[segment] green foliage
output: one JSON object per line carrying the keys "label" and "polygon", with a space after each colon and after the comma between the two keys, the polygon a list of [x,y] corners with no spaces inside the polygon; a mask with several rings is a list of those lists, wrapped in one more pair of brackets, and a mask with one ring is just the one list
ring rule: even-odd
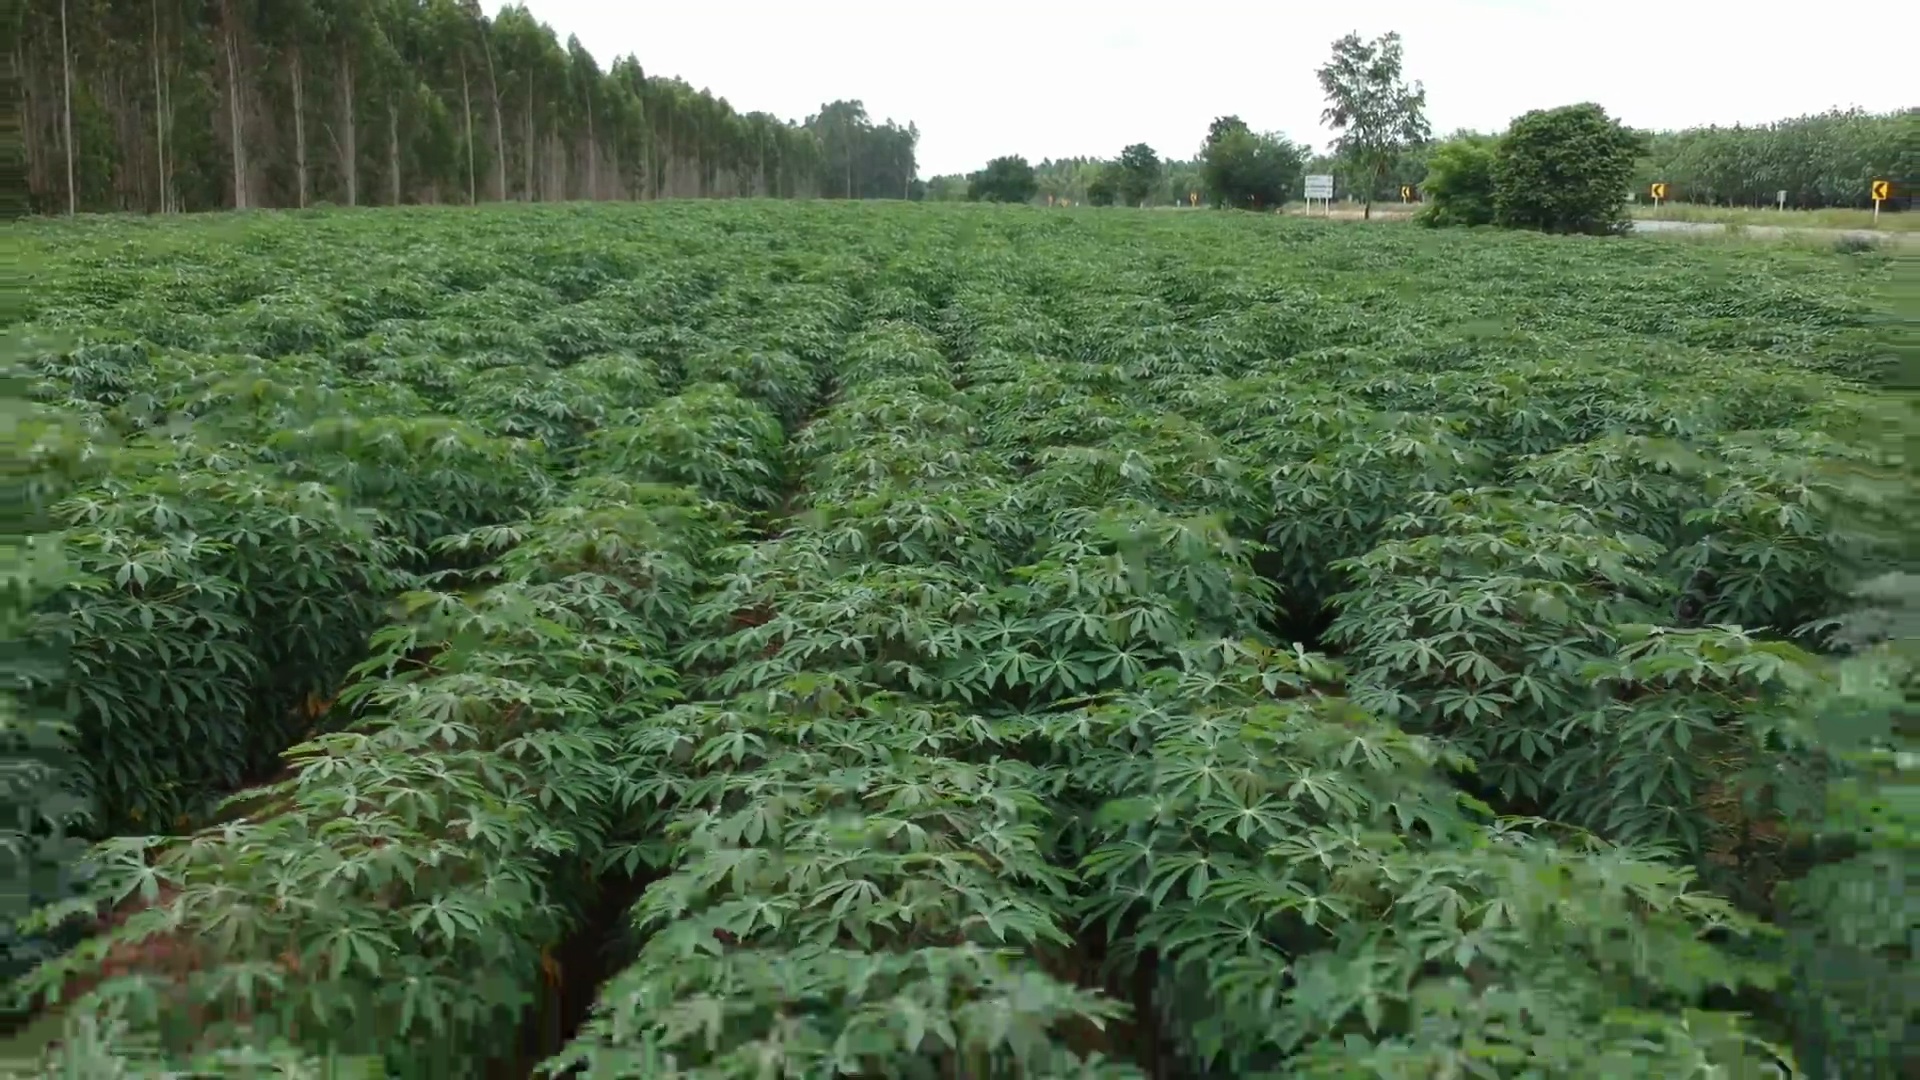
{"label": "green foliage", "polygon": [[1917,812],[1915,701],[1920,682],[1915,645],[1920,639],[1920,589],[1913,574],[1899,571],[1865,582],[1852,609],[1835,626],[1835,640],[1845,651],[1833,679],[1802,703],[1800,735],[1831,771],[1822,802],[1798,822],[1812,852],[1811,865],[1780,889],[1789,917],[1788,951],[1793,965],[1802,1055],[1809,1068],[1829,1075],[1896,1076],[1920,1064],[1913,1037],[1920,1020],[1920,989],[1911,951],[1915,912],[1899,898],[1913,873]]}
{"label": "green foliage", "polygon": [[1217,118],[1210,127],[1208,139],[1200,151],[1200,175],[1208,202],[1218,207],[1259,210],[1284,204],[1300,188],[1305,151],[1276,133],[1255,134],[1236,116]]}
{"label": "green foliage", "polygon": [[1422,205],[1415,217],[1420,223],[1435,227],[1488,225],[1495,219],[1494,178],[1499,151],[1497,139],[1468,135],[1449,140],[1433,148],[1427,156],[1425,177],[1421,189]]}
{"label": "green foliage", "polygon": [[1619,231],[1626,226],[1624,206],[1635,162],[1642,149],[1641,138],[1610,117],[1600,105],[1587,103],[1529,112],[1515,119],[1502,139],[1492,174],[1495,220],[1505,226],[1555,232],[1602,233]]}
{"label": "green foliage", "polygon": [[1117,160],[1115,186],[1118,197],[1128,205],[1136,206],[1142,204],[1160,185],[1163,178],[1163,166],[1157,154],[1148,144],[1140,143],[1126,147]]}
{"label": "green foliage", "polygon": [[[1050,215],[975,207],[774,203],[543,207],[24,225],[22,248],[53,253],[29,300],[29,488],[50,512],[21,533],[71,569],[35,564],[14,633],[35,632],[50,665],[15,675],[40,707],[43,759],[1,775],[36,829],[79,808],[57,797],[67,747],[109,808],[89,857],[35,842],[34,961],[68,928],[88,939],[27,979],[67,1026],[49,1075],[474,1077],[578,1068],[596,1077],[951,1076],[1759,1075],[1798,1052],[1853,1075],[1897,1075],[1907,1023],[1901,894],[1909,596],[1854,588],[1900,556],[1898,458],[1862,441],[1875,401],[1836,376],[1880,348],[1868,266],[1808,251],[1565,243],[1527,234],[1349,229],[1212,214]],[[47,745],[63,698],[82,706],[65,747]]]}
{"label": "green foliage", "polygon": [[947,202],[964,201],[967,195],[968,177],[953,175],[941,175],[932,178],[926,182],[926,190],[925,201],[938,202]]}
{"label": "green foliage", "polygon": [[[871,119],[859,99],[829,102],[801,123],[735,107],[724,95],[643,68],[633,54],[599,61],[575,38],[562,38],[523,3],[482,5],[468,0],[238,0],[228,7],[166,0],[30,0],[9,7],[7,19],[23,89],[38,105],[18,118],[18,143],[25,151],[18,195],[41,213],[91,212],[166,212],[251,207],[736,196],[910,198],[920,132],[913,124]],[[124,81],[141,71],[139,95]],[[72,185],[65,165],[73,150]]]}
{"label": "green foliage", "polygon": [[1024,157],[1015,155],[992,159],[984,169],[973,174],[969,179],[966,198],[970,201],[1022,203],[1032,200],[1038,188],[1033,169]]}
{"label": "green foliage", "polygon": [[344,508],[319,485],[289,484],[250,469],[224,470],[216,455],[187,453],[126,465],[113,476],[83,488],[53,508],[75,574],[57,602],[44,611],[39,634],[66,654],[72,689],[79,697],[75,740],[103,826],[114,832],[184,823],[211,799],[271,773],[278,754],[315,715],[311,702],[325,701],[353,661],[396,584],[394,548],[375,535],[373,522]]}
{"label": "green foliage", "polygon": [[868,116],[863,102],[840,100],[820,106],[820,110],[806,119],[802,129],[817,141],[818,152],[789,148],[789,140],[781,138],[793,128],[762,112],[748,118],[754,127],[734,146],[718,152],[706,172],[758,173],[757,179],[748,181],[750,193],[776,193],[767,189],[769,153],[777,170],[785,156],[814,157],[819,163],[818,191],[833,197],[872,199],[909,199],[916,169],[915,155],[920,133],[915,124],[899,125],[890,120],[877,124]]}
{"label": "green foliage", "polygon": [[1425,88],[1417,81],[1410,86],[1403,79],[1403,47],[1399,34],[1390,32],[1370,42],[1351,32],[1333,43],[1331,59],[1316,72],[1326,101],[1321,120],[1340,133],[1335,142],[1336,152],[1356,165],[1359,192],[1369,210],[1380,192],[1396,158],[1426,141],[1430,131],[1425,115]]}
{"label": "green foliage", "polygon": [[1114,169],[1110,166],[1102,169],[1096,177],[1087,185],[1085,196],[1088,203],[1094,206],[1105,207],[1114,205],[1120,199],[1118,178]]}
{"label": "green foliage", "polygon": [[[1045,159],[1034,165],[1039,197],[1051,203],[1112,205],[1120,199],[1118,185],[1122,164],[1119,159],[1106,160],[1083,157]],[[1198,190],[1196,162],[1168,159],[1155,168],[1139,170],[1144,183],[1139,189],[1140,200],[1148,204],[1173,204],[1186,205],[1189,193]]]}
{"label": "green foliage", "polygon": [[[6,414],[5,505],[13,511],[0,528],[5,544],[7,590],[0,603],[5,632],[5,696],[0,698],[0,834],[0,873],[8,884],[0,890],[0,977],[10,981],[50,954],[59,942],[18,932],[14,923],[39,905],[67,900],[79,887],[74,871],[92,808],[79,781],[85,763],[73,752],[72,708],[64,696],[43,691],[63,682],[68,661],[58,644],[34,633],[35,613],[72,580],[73,573],[57,541],[48,534],[49,504],[69,491],[82,467],[84,436],[67,418],[21,397],[12,354],[19,345],[6,341],[8,393],[0,402]],[[0,1030],[13,1018],[12,1001],[0,1002]]]}
{"label": "green foliage", "polygon": [[1786,191],[1789,208],[1870,207],[1870,181],[1890,178],[1906,193],[1920,180],[1920,109],[1908,108],[1884,113],[1833,111],[1756,126],[1707,127],[1654,133],[1637,168],[1634,187],[1643,193],[1652,182],[1667,182],[1675,198],[1684,202],[1773,207],[1779,191]]}

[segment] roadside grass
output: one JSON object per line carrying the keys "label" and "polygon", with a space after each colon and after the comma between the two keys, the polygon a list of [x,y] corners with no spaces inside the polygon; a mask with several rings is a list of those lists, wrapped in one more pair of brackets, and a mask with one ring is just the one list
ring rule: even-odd
{"label": "roadside grass", "polygon": [[1631,207],[1632,216],[1638,220],[1658,220],[1710,224],[1846,230],[1871,229],[1892,232],[1920,232],[1920,213],[1883,210],[1876,225],[1872,211],[1853,209],[1787,210],[1721,207],[1682,203],[1663,205],[1657,208],[1642,203]]}
{"label": "roadside grass", "polygon": [[1808,229],[1777,231],[1757,231],[1741,224],[1730,224],[1721,229],[1693,231],[1667,230],[1633,232],[1631,239],[1653,243],[1677,243],[1722,247],[1784,246],[1813,253],[1851,255],[1912,251],[1920,246],[1920,233],[1901,233],[1876,236]]}
{"label": "roadside grass", "polygon": [[[1910,214],[1898,231],[1883,228],[1888,220],[1902,215],[1882,214],[1883,232],[1878,236],[1842,230],[1863,227],[1840,224],[1816,224],[1813,220],[1822,214],[1845,215],[1853,211],[1776,212],[1763,216],[1757,210],[1752,220],[1688,220],[1687,224],[1720,225],[1717,229],[1683,230],[1636,230],[1633,236],[1664,243],[1678,242],[1714,246],[1784,245],[1815,253],[1855,254],[1920,248],[1920,214]],[[1284,215],[1359,222],[1364,219],[1361,205],[1335,202],[1330,214],[1316,206],[1310,213],[1304,203],[1291,203],[1279,209]],[[1375,203],[1371,221],[1392,224],[1409,224],[1418,205]],[[1634,207],[1633,220],[1687,220],[1677,217],[1654,218]],[[1842,216],[1826,220],[1846,222]]]}

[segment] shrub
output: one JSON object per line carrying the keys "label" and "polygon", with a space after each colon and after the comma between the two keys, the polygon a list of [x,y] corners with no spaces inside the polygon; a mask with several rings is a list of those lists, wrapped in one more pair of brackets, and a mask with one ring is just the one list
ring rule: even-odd
{"label": "shrub", "polygon": [[1487,136],[1465,135],[1436,147],[1428,159],[1428,171],[1423,187],[1425,203],[1415,217],[1419,222],[1432,227],[1489,224],[1494,220],[1494,174],[1499,148],[1499,141]]}
{"label": "shrub", "polygon": [[1091,205],[1103,207],[1114,205],[1118,199],[1118,179],[1113,168],[1109,165],[1087,186],[1087,200]]}
{"label": "shrub", "polygon": [[1500,225],[1554,232],[1604,233],[1622,231],[1626,224],[1624,205],[1640,146],[1640,137],[1609,116],[1599,104],[1586,103],[1530,112],[1516,119],[1502,142],[1493,170],[1494,218]]}
{"label": "shrub", "polygon": [[1210,202],[1215,206],[1257,210],[1282,205],[1301,185],[1305,155],[1303,149],[1277,133],[1254,133],[1237,117],[1222,117],[1215,121],[1201,153],[1201,176]]}
{"label": "shrub", "polygon": [[1025,158],[1016,155],[992,159],[985,169],[970,175],[967,194],[968,201],[981,201],[1019,203],[1031,200],[1039,188],[1032,165]]}

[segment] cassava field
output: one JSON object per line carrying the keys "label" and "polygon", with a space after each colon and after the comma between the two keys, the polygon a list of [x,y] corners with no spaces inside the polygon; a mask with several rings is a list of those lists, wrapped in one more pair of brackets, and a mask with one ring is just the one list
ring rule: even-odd
{"label": "cassava field", "polygon": [[490,1077],[545,1070],[630,1078],[1762,1077],[1791,1057],[1809,1076],[1892,1077],[1914,1068],[1913,724],[1907,486],[1880,377],[1889,256],[1354,226],[1272,217],[893,205],[725,203],[318,213],[13,225],[30,279],[13,346],[31,404],[14,408],[13,483],[43,514],[12,578],[35,607],[17,679],[31,724],[66,714],[73,753],[9,771],[9,810],[61,816],[57,769],[93,803],[90,864],[40,830],[36,896],[108,918],[14,937],[14,964],[90,935],[28,978],[66,1024],[65,1075]]}

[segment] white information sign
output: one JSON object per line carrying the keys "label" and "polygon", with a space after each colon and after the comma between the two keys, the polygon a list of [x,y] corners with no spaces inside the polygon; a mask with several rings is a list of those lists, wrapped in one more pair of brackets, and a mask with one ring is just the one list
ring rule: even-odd
{"label": "white information sign", "polygon": [[1304,195],[1306,199],[1311,200],[1316,199],[1329,200],[1333,197],[1333,175],[1307,175],[1305,179]]}

